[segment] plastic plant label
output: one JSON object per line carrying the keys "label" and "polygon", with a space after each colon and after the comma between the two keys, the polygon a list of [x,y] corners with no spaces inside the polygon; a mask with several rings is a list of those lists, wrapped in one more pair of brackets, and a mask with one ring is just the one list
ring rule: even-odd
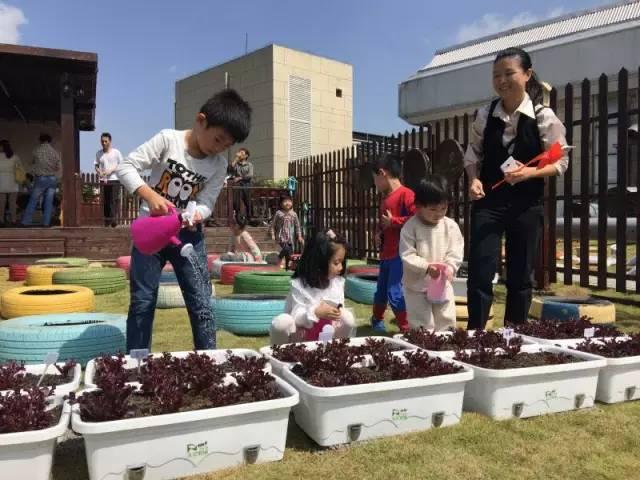
{"label": "plastic plant label", "polygon": [[37,384],[37,388],[38,387],[40,386],[49,367],[53,364],[55,364],[58,359],[59,355],[57,352],[50,352],[46,354],[44,359],[45,367],[41,375]]}
{"label": "plastic plant label", "polygon": [[503,338],[507,343],[508,346],[510,341],[514,336],[514,329],[512,328],[505,328],[502,330],[502,334]]}
{"label": "plastic plant label", "polygon": [[44,359],[44,363],[48,366],[56,363],[60,355],[56,352],[49,352],[51,353],[47,353]]}
{"label": "plastic plant label", "polygon": [[589,328],[585,328],[583,332],[584,338],[585,338],[589,339],[594,337],[595,335],[595,327],[591,327]]}
{"label": "plastic plant label", "polygon": [[139,375],[140,373],[141,361],[149,355],[149,349],[132,349],[129,354],[131,358],[137,360],[137,369]]}

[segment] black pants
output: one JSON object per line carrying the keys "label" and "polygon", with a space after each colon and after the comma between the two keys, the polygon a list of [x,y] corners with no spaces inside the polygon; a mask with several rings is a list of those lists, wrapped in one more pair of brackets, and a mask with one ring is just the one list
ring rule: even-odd
{"label": "black pants", "polygon": [[240,202],[242,201],[245,207],[245,215],[247,218],[251,218],[251,192],[250,185],[238,185],[238,187],[234,188],[233,203],[233,207],[236,214],[240,214]]}
{"label": "black pants", "polygon": [[500,244],[503,233],[505,234],[506,268],[506,280],[507,294],[505,314],[505,325],[526,322],[531,302],[532,290],[532,275],[536,254],[540,247],[539,241],[543,218],[542,205],[537,205],[525,207],[512,205],[487,208],[474,205],[471,217],[471,232],[467,289],[469,318],[468,329],[481,329],[485,327],[493,299],[493,287],[492,283],[500,256]]}
{"label": "black pants", "polygon": [[111,181],[102,185],[103,197],[103,208],[104,222],[106,226],[116,223],[115,213],[116,215],[116,210],[117,190],[118,186],[117,182]]}

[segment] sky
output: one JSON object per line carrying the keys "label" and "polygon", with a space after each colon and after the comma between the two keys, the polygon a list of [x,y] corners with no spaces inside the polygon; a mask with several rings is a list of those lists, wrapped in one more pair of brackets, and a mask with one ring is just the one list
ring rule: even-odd
{"label": "sky", "polygon": [[578,10],[613,3],[600,0],[540,0],[536,1],[472,0],[460,1],[392,0],[254,0],[216,1],[120,0],[98,1],[76,0],[0,0],[0,43],[7,43],[94,52],[98,54],[96,132],[81,132],[81,165],[83,171],[91,171],[101,131],[109,131],[113,136],[113,145],[125,154],[160,130],[174,127],[174,85],[177,80],[243,54],[247,33],[249,51],[274,43],[352,64],[354,73],[354,130],[387,135],[409,127],[397,114],[397,85],[429,62],[436,50],[478,37]]}

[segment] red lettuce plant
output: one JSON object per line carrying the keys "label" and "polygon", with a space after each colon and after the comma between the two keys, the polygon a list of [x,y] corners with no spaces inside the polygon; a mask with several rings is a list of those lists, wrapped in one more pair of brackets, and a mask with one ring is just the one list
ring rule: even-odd
{"label": "red lettuce plant", "polygon": [[0,365],[0,390],[11,390],[16,389],[18,390],[26,386],[25,381],[25,369],[23,364],[20,364],[14,361],[10,361],[10,362]]}
{"label": "red lettuce plant", "polygon": [[604,339],[596,341],[592,341],[589,339],[575,346],[575,349],[581,351],[603,356],[609,358],[618,358],[634,356],[640,356],[640,332],[629,336],[629,340]]}
{"label": "red lettuce plant", "polygon": [[582,338],[584,334],[584,330],[588,328],[595,327],[595,337],[616,337],[624,335],[616,327],[607,325],[593,325],[588,316],[584,316],[577,320],[561,321],[536,321],[514,326],[514,328],[517,333],[534,337],[548,339],[561,339]]}
{"label": "red lettuce plant", "polygon": [[[500,332],[476,330],[471,337],[466,330],[459,328],[452,331],[451,335],[441,335],[421,327],[410,331],[403,336],[404,340],[425,349],[435,351],[459,350],[476,348],[477,346],[490,347],[494,348],[499,347],[506,347],[507,344]],[[510,345],[523,343],[520,337],[510,339]]]}
{"label": "red lettuce plant", "polygon": [[34,387],[25,387],[22,391],[18,389],[0,395],[0,434],[30,431],[44,429],[50,427],[57,421],[60,409],[48,410],[47,397],[53,393],[53,388],[49,389],[41,389]]}
{"label": "red lettuce plant", "polygon": [[484,368],[493,369],[523,368],[527,367],[570,363],[581,360],[580,359],[567,354],[542,351],[529,353],[527,352],[521,352],[521,343],[512,342],[509,346],[495,347],[488,347],[478,346],[472,350],[461,350],[456,352],[454,358],[460,361]]}

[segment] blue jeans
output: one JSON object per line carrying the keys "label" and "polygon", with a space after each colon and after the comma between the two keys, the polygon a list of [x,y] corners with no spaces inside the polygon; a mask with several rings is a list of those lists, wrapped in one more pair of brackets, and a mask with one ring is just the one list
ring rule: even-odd
{"label": "blue jeans", "polygon": [[43,206],[44,213],[43,216],[43,226],[49,226],[51,222],[53,203],[56,188],[57,184],[57,180],[55,176],[37,176],[35,179],[33,189],[32,189],[28,204],[23,215],[22,224],[29,225],[32,223],[32,218],[38,201],[40,196],[44,195]]}
{"label": "blue jeans", "polygon": [[374,304],[384,311],[384,307],[389,304],[394,312],[404,312],[406,309],[402,286],[402,282],[403,270],[401,258],[399,256],[392,259],[382,260],[381,259],[376,291],[374,295]]}
{"label": "blue jeans", "polygon": [[193,232],[183,229],[178,236],[183,243],[191,243],[195,249],[191,259],[181,256],[179,247],[169,245],[153,256],[142,254],[134,246],[132,250],[130,270],[130,304],[127,321],[127,351],[151,347],[152,330],[161,272],[167,261],[172,264],[185,301],[191,324],[195,350],[216,349],[215,321],[211,303],[212,288],[207,265],[207,258],[204,237],[201,230]]}

